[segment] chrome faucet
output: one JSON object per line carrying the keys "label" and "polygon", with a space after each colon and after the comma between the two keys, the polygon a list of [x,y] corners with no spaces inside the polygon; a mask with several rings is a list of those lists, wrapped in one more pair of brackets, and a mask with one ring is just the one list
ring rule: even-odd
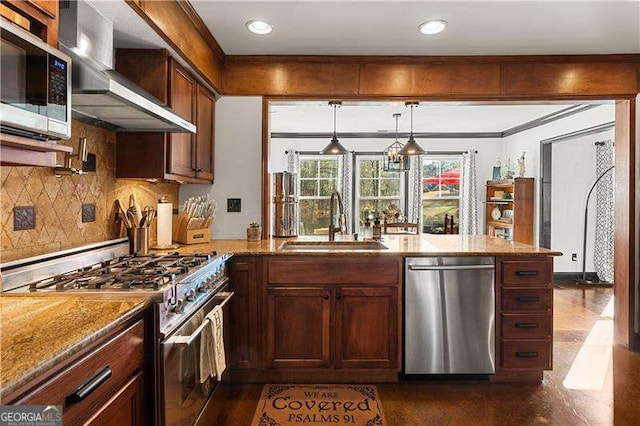
{"label": "chrome faucet", "polygon": [[[344,212],[342,200],[340,195],[338,191],[334,190],[331,195],[330,200],[330,213],[329,236],[329,241],[335,241],[335,233],[339,232],[342,234],[346,232],[344,224]],[[336,197],[338,201],[338,222],[339,224],[336,228],[335,223],[334,211],[335,209],[335,201]]]}

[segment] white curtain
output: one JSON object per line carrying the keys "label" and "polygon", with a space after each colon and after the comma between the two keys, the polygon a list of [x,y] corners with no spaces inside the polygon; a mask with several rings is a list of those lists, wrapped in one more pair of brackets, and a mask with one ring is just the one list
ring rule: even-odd
{"label": "white curtain", "polygon": [[287,157],[287,172],[292,173],[299,173],[300,159],[299,153],[297,152],[293,149],[289,149],[286,151]]}
{"label": "white curtain", "polygon": [[470,150],[463,154],[460,169],[460,204],[459,233],[462,235],[474,235],[478,233],[478,202],[477,185],[476,154],[474,150]]}
{"label": "white curtain", "polygon": [[352,152],[340,156],[338,160],[339,164],[339,172],[338,189],[341,195],[343,203],[343,212],[345,216],[346,226],[346,234],[352,234],[352,183],[353,161],[354,156]]}
{"label": "white curtain", "polygon": [[[596,193],[596,201],[597,205],[596,218],[596,227],[594,261],[595,270],[600,281],[614,283],[614,175],[613,170],[607,172],[597,184]],[[596,145],[596,174],[598,178],[614,164],[614,144],[612,140],[608,140]]]}
{"label": "white curtain", "polygon": [[417,223],[419,224],[419,233],[422,229],[422,204],[423,182],[423,177],[422,156],[413,156],[409,158],[410,164],[410,168],[408,172],[408,205],[406,209],[407,213],[407,221]]}

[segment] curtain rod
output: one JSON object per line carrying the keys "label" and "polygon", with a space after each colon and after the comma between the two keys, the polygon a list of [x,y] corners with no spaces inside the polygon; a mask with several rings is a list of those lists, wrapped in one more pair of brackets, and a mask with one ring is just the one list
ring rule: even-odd
{"label": "curtain rod", "polygon": [[[427,156],[432,155],[462,155],[471,151],[465,150],[463,151],[427,151]],[[383,152],[348,151],[351,153],[357,155],[383,155]],[[294,153],[302,155],[323,155],[318,151],[299,151],[295,150]],[[284,153],[289,154],[291,150],[285,150]],[[477,154],[479,152],[476,150],[472,150],[472,152]]]}

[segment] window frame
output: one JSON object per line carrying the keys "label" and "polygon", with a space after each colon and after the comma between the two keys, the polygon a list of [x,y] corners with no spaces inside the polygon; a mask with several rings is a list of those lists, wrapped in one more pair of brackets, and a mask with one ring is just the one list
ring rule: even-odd
{"label": "window frame", "polygon": [[[301,210],[300,205],[302,200],[330,200],[331,195],[323,196],[319,195],[315,196],[302,196],[302,181],[315,181],[317,186],[316,185],[317,194],[320,194],[320,182],[323,180],[333,180],[329,178],[320,178],[320,161],[327,160],[335,161],[337,166],[336,189],[340,191],[341,180],[339,175],[341,174],[339,157],[332,155],[324,155],[317,153],[319,154],[299,154],[299,162],[300,166],[298,171],[296,180],[298,199],[297,219],[298,229],[298,235],[303,236],[312,236],[316,234],[303,234],[302,231]],[[317,162],[317,173],[315,178],[303,178],[301,174],[301,163],[304,161],[309,161],[311,160]]]}
{"label": "window frame", "polygon": [[[439,161],[438,183],[439,187],[442,185],[442,162],[449,161],[457,161],[459,165],[458,167],[461,168],[462,162],[462,154],[450,154],[428,155],[428,154],[421,157],[422,179],[423,181],[421,187],[421,233],[427,233],[425,228],[424,217],[424,201],[436,201],[441,200],[445,201],[458,200],[458,211],[460,207],[460,192],[455,196],[441,196],[428,198],[424,196],[424,180],[430,178],[425,175],[424,171],[425,163],[428,161]],[[460,187],[461,176],[458,179],[458,187]]]}
{"label": "window frame", "polygon": [[[353,229],[360,233],[360,201],[377,200],[394,200],[399,199],[399,209],[406,213],[407,199],[407,177],[405,172],[397,172],[400,185],[398,196],[360,196],[360,183],[361,161],[370,161],[374,160],[378,162],[380,168],[384,167],[383,164],[383,153],[356,153],[353,158],[354,163],[353,168],[353,190],[352,215]],[[367,178],[367,180],[380,180],[380,177],[372,179]],[[380,192],[380,187],[378,184],[378,195]]]}

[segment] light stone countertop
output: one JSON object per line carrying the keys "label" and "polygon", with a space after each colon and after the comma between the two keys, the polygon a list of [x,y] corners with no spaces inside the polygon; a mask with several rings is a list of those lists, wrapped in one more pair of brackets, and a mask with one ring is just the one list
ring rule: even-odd
{"label": "light stone countertop", "polygon": [[0,401],[5,403],[5,398],[22,386],[62,361],[108,333],[144,310],[148,305],[148,299],[143,297],[101,296],[93,294],[73,295],[64,294],[22,295],[16,293],[0,296]]}
{"label": "light stone countertop", "polygon": [[[245,240],[213,240],[207,243],[182,246],[177,250],[181,253],[205,252],[216,251],[220,253],[232,253],[238,255],[253,255],[258,256],[267,255],[322,256],[399,256],[403,257],[422,256],[561,256],[560,252],[482,235],[471,236],[449,235],[384,235],[381,242],[389,249],[383,250],[318,250],[312,248],[308,250],[284,250],[279,247],[286,241],[327,241],[328,237],[271,238],[257,242],[249,242]],[[336,241],[344,241],[349,239],[336,236]]]}

